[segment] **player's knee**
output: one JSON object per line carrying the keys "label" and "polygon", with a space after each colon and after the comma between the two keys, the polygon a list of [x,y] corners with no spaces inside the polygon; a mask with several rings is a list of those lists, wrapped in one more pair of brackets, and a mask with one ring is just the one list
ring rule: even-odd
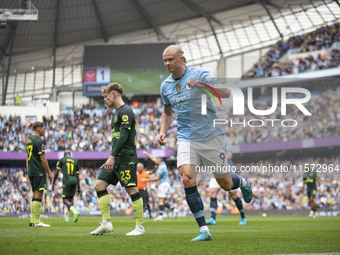
{"label": "player's knee", "polygon": [[96,192],[99,191],[103,190],[103,189],[102,185],[98,182],[96,182],[95,184],[95,188],[94,186]]}
{"label": "player's knee", "polygon": [[223,179],[219,179],[218,182],[221,187],[225,190],[227,191],[232,190],[233,184],[232,179],[230,178],[227,178]]}
{"label": "player's knee", "polygon": [[233,184],[232,182],[227,182],[226,186],[226,190],[229,190],[227,191],[232,190]]}
{"label": "player's knee", "polygon": [[94,187],[96,192],[106,190],[106,188],[110,185],[106,182],[101,180],[97,180]]}
{"label": "player's knee", "polygon": [[191,178],[189,177],[191,176],[186,175],[182,175],[182,178],[184,187],[191,187],[196,185],[195,181],[196,183],[195,179]]}

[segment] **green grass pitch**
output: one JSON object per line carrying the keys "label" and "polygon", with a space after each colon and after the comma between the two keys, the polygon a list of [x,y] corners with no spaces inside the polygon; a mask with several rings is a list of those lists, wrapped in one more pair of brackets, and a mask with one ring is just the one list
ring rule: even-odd
{"label": "green grass pitch", "polygon": [[192,255],[201,254],[267,254],[302,253],[325,253],[340,252],[340,217],[320,217],[315,219],[304,216],[269,216],[264,218],[259,216],[247,216],[247,226],[238,226],[239,216],[218,216],[216,226],[210,226],[213,240],[209,242],[201,242],[193,243],[189,241],[198,234],[198,228],[193,217],[189,217],[173,219],[167,218],[162,222],[155,222],[146,218],[144,224],[146,231],[145,236],[128,237],[124,234],[134,229],[134,219],[130,217],[111,217],[115,232],[98,236],[90,236],[90,232],[99,226],[100,217],[80,217],[78,223],[63,223],[63,218],[49,218],[42,220],[53,226],[49,228],[38,228],[28,227],[29,219],[9,218],[0,218],[0,254],[99,254],[188,254]]}
{"label": "green grass pitch", "polygon": [[[165,70],[147,70],[143,71],[137,70],[111,70],[111,74],[110,81],[119,83],[123,86],[124,94],[130,94],[128,93],[137,94],[160,94],[160,87],[163,80],[169,76],[169,73]],[[161,80],[160,75],[163,74],[163,78]],[[131,83],[129,83],[129,78],[131,79]]]}

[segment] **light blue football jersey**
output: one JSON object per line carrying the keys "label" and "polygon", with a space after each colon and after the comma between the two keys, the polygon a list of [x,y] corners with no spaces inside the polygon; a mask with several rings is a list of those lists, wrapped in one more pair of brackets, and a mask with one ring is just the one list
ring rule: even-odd
{"label": "light blue football jersey", "polygon": [[164,161],[158,168],[157,171],[157,175],[159,175],[162,177],[159,180],[159,184],[163,183],[164,182],[169,182],[168,174],[168,170],[166,165]]}
{"label": "light blue football jersey", "polygon": [[[175,114],[178,126],[177,129],[177,137],[178,141],[184,141],[205,142],[210,140],[218,135],[223,135],[224,133],[219,126],[214,126],[214,119],[218,119],[214,107],[213,103],[209,95],[200,88],[190,88],[187,84],[190,79],[196,79],[202,82],[205,82],[213,85],[216,81],[212,73],[204,69],[196,67],[186,67],[184,75],[179,79],[175,80],[171,75],[165,80],[163,82],[161,86],[161,96],[164,106],[171,106]],[[201,110],[202,106],[201,102],[202,94],[206,94],[207,102],[207,115],[202,115]]]}

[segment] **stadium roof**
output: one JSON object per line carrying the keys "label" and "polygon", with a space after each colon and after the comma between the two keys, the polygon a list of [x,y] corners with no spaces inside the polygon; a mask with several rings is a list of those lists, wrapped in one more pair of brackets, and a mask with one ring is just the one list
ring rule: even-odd
{"label": "stadium roof", "polygon": [[[2,51],[9,48],[9,39],[12,30],[16,27],[16,32],[13,53],[26,52],[32,50],[65,46],[95,39],[100,39],[104,42],[109,42],[110,37],[129,32],[151,29],[156,33],[158,40],[169,40],[169,35],[162,31],[160,27],[166,25],[202,17],[206,19],[208,25],[217,28],[225,24],[225,17],[216,17],[215,14],[243,7],[251,6],[255,4],[260,8],[265,16],[270,15],[274,16],[281,10],[289,8],[289,6],[318,5],[318,2],[326,1],[292,0],[179,0],[66,0],[30,0],[38,11],[38,21],[25,22],[21,21],[16,22],[3,20],[0,30],[0,44]],[[25,8],[29,0],[1,0],[0,9],[10,9]],[[247,15],[247,21],[250,16],[254,17],[262,13],[251,11]],[[246,20],[241,15],[239,19]]]}
{"label": "stadium roof", "polygon": [[[91,40],[101,38],[103,42],[108,42],[109,37],[124,33],[148,29],[153,29],[160,40],[166,40],[167,36],[161,31],[160,26],[201,17],[205,17],[217,25],[222,23],[212,15],[215,13],[240,7],[263,2],[265,5],[279,7],[274,1],[231,0],[170,0],[94,0],[32,0],[33,5],[38,9],[38,21],[24,22],[23,21],[17,22],[16,31],[16,36],[14,44],[14,52],[17,53],[23,51],[46,48],[63,46]],[[26,8],[24,0],[2,0],[0,3],[0,9],[11,9]],[[6,27],[1,29],[0,45],[3,50],[6,45],[10,32],[14,27],[8,24]],[[3,21],[2,28],[7,23],[13,23],[13,21]]]}
{"label": "stadium roof", "polygon": [[[3,62],[1,73],[3,79],[5,73],[10,69],[10,77],[15,73],[27,73],[57,68],[62,68],[73,65],[82,65],[83,45],[103,43],[112,44],[144,43],[162,41],[175,41],[181,45],[185,52],[189,65],[203,65],[212,70],[216,68],[217,62],[233,55],[266,47],[281,39],[287,39],[289,36],[309,32],[320,26],[340,22],[340,1],[325,0],[190,0],[0,0],[0,58]],[[38,21],[12,21],[7,14],[14,9],[26,9],[30,7],[38,12]],[[65,84],[64,70],[60,70],[60,73],[52,76],[63,77],[53,82],[53,87]],[[71,78],[73,86],[79,86],[79,78]],[[12,96],[22,89],[14,88]],[[9,78],[10,82],[16,83],[15,78]],[[32,84],[33,89],[30,93],[34,93],[36,86]],[[7,62],[11,62],[11,67],[7,68]],[[34,75],[31,84],[36,82]],[[23,82],[28,82],[26,75]],[[27,90],[24,84],[23,91]],[[74,72],[73,66],[70,72]],[[44,77],[43,82],[47,84]]]}

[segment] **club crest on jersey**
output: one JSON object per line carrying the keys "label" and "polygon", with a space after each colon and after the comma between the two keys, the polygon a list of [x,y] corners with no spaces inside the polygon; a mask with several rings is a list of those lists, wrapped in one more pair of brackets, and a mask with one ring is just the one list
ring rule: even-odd
{"label": "club crest on jersey", "polygon": [[117,116],[115,116],[114,121],[114,123],[116,123],[118,119]]}
{"label": "club crest on jersey", "polygon": [[129,119],[127,115],[123,115],[122,118],[123,121],[127,121]]}
{"label": "club crest on jersey", "polygon": [[176,91],[179,93],[181,90],[181,85],[179,82],[176,86]]}

